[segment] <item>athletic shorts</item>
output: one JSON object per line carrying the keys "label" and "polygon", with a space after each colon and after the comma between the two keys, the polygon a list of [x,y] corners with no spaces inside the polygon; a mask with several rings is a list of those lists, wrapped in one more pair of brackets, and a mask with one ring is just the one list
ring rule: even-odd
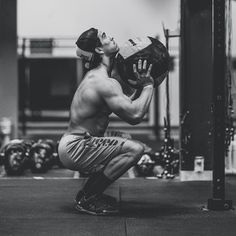
{"label": "athletic shorts", "polygon": [[107,164],[115,157],[120,153],[121,149],[127,138],[117,137],[94,137],[86,132],[81,133],[72,133],[64,134],[61,139],[59,143],[58,151],[59,153],[59,157],[64,166],[69,169],[78,171],[85,174],[89,174],[100,171],[100,170],[104,169]]}

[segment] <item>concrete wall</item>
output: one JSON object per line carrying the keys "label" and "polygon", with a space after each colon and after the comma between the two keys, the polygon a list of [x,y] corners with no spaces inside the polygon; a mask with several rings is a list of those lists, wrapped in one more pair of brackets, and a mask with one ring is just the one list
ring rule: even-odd
{"label": "concrete wall", "polygon": [[[175,30],[179,27],[180,9],[179,11],[180,0],[127,0],[123,1],[117,0],[52,0],[18,0],[18,36],[23,37],[56,37],[67,36],[76,37],[86,29],[90,27],[96,27],[105,31],[111,35],[121,44],[130,37],[147,35],[152,36],[159,36],[160,40],[165,44],[165,40],[162,27],[162,21],[167,29]],[[176,55],[175,65],[175,69],[170,75],[171,121],[172,125],[179,126],[179,94],[178,51],[179,39],[171,39],[170,46],[171,55]],[[164,82],[160,87],[159,105],[160,109],[160,124],[163,124],[163,116],[165,116],[165,86]]]}
{"label": "concrete wall", "polygon": [[236,32],[236,1],[231,1],[232,19],[232,56],[235,57],[236,57],[236,44],[235,40]]}
{"label": "concrete wall", "polygon": [[17,32],[16,27],[16,0],[0,0],[0,119],[4,117],[10,118],[13,124],[13,137],[16,137],[17,135],[18,105],[18,89],[17,66],[16,41],[16,36]]}
{"label": "concrete wall", "polygon": [[167,27],[176,28],[178,24],[179,16],[178,7],[179,9],[179,0],[127,0],[124,2],[117,0],[100,0],[98,1],[90,0],[18,0],[18,36],[77,36],[83,31],[89,27],[97,27],[106,31],[115,37],[120,43],[130,37],[140,35],[149,35],[151,36],[160,35],[164,40],[161,22],[163,21]]}

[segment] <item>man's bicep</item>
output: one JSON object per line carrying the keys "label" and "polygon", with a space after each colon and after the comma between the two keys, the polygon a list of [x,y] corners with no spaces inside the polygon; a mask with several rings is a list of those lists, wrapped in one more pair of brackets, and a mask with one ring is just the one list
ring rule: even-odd
{"label": "man's bicep", "polygon": [[101,87],[101,95],[103,98],[105,102],[110,109],[110,111],[114,113],[123,120],[131,124],[133,124],[137,121],[139,109],[138,111],[137,108],[133,103],[131,99],[124,94],[122,89],[120,85],[117,81],[113,80],[111,80],[107,83],[102,85]]}
{"label": "man's bicep", "polygon": [[127,110],[129,110],[132,102],[130,98],[125,95],[120,91],[116,91],[112,90],[114,91],[109,91],[104,97],[104,99],[106,103],[111,110],[111,111],[115,113],[120,112]]}

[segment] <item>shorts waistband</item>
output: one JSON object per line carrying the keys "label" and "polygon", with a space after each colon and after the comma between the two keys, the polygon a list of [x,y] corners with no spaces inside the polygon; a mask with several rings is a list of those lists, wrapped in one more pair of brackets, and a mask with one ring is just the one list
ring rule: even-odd
{"label": "shorts waistband", "polygon": [[87,138],[92,136],[88,133],[90,132],[84,131],[77,131],[75,132],[67,132],[66,131],[65,136],[67,135],[71,135],[80,136]]}

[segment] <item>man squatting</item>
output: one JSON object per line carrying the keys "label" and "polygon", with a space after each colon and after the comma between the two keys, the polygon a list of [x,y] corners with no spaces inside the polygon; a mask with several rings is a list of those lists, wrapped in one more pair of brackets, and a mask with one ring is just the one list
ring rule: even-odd
{"label": "man squatting", "polygon": [[63,135],[60,141],[58,150],[60,159],[66,168],[80,172],[88,175],[89,177],[83,188],[77,194],[75,201],[75,208],[80,212],[96,215],[106,215],[119,213],[116,199],[103,193],[105,189],[139,161],[144,152],[144,144],[138,141],[121,137],[103,137],[109,122],[109,115],[113,112],[124,121],[132,125],[135,125],[140,123],[148,110],[153,94],[154,88],[154,81],[151,75],[152,65],[145,60],[139,60],[138,63],[133,65],[133,71],[138,83],[142,85],[141,91],[133,89],[119,77],[116,64],[116,55],[119,51],[119,47],[113,38],[109,36],[104,32],[97,29],[91,28],[80,35],[76,43],[77,47],[77,55],[82,59],[84,67],[87,70],[82,81],[75,92],[71,105],[70,112],[70,119],[67,132]]}

